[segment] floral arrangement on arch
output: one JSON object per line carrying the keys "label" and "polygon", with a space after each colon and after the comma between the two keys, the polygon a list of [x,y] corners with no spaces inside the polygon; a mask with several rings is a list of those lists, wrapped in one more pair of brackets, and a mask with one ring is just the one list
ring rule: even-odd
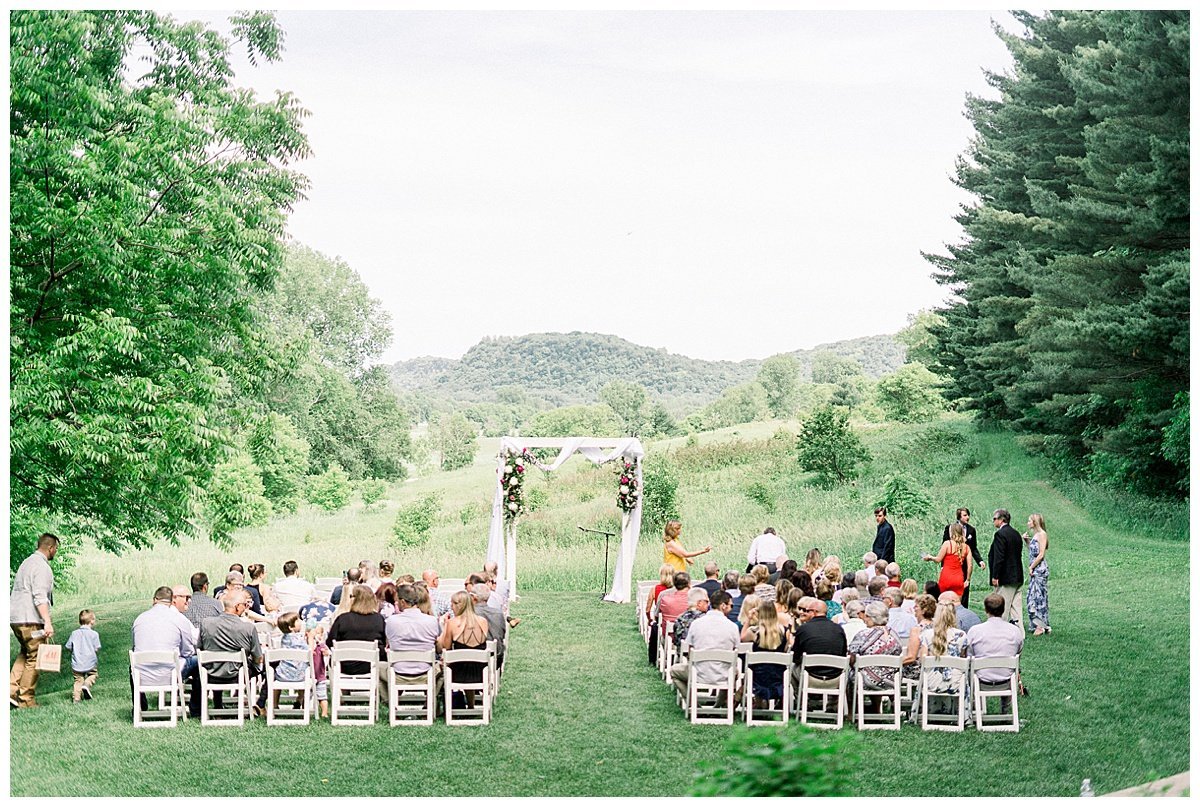
{"label": "floral arrangement on arch", "polygon": [[526,512],[526,502],[524,490],[524,478],[527,467],[535,462],[528,450],[523,448],[519,453],[506,451],[504,455],[504,464],[501,468],[501,475],[500,479],[504,503],[503,514],[506,522],[510,522]]}
{"label": "floral arrangement on arch", "polygon": [[638,502],[640,494],[634,464],[624,459],[617,467],[618,487],[617,504],[624,513],[629,513],[634,510]]}

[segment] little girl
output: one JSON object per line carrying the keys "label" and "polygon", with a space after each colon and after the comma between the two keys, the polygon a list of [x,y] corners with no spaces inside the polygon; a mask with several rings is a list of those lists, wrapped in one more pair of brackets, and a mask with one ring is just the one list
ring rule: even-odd
{"label": "little girl", "polygon": [[312,623],[307,635],[307,643],[313,652],[313,666],[316,683],[316,694],[321,719],[329,716],[328,693],[327,659],[331,655],[331,651],[325,642],[325,626]]}

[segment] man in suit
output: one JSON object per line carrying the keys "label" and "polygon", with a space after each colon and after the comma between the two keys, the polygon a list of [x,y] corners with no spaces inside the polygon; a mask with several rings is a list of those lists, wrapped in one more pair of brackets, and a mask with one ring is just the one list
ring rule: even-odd
{"label": "man in suit", "polygon": [[993,521],[997,529],[989,552],[988,565],[990,566],[994,591],[1004,599],[1005,608],[1003,618],[1015,624],[1024,631],[1022,612],[1022,597],[1020,589],[1024,582],[1024,567],[1022,557],[1022,540],[1020,534],[1010,525],[1011,515],[1006,509],[997,509],[993,515]]}
{"label": "man in suit", "polygon": [[[968,508],[961,507],[956,510],[956,519],[961,525],[964,531],[965,541],[970,551],[972,557],[971,561],[964,559],[963,564],[964,581],[966,581],[968,572],[967,564],[973,562],[978,568],[983,568],[984,564],[977,546],[977,531],[969,522],[971,513]],[[969,584],[964,586],[961,603],[964,608],[969,607]],[[944,527],[943,542],[948,541],[950,537],[950,525]]]}
{"label": "man in suit", "polygon": [[887,520],[887,507],[879,507],[874,511],[877,525],[877,534],[871,550],[877,557],[890,563],[895,561],[895,535],[893,527]]}

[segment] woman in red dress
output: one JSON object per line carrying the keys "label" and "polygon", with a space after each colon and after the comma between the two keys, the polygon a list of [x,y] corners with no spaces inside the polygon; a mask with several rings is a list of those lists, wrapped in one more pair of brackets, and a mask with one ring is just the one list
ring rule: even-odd
{"label": "woman in red dress", "polygon": [[[949,539],[944,541],[936,557],[925,553],[923,560],[942,563],[938,582],[939,591],[953,591],[961,598],[965,584],[963,560],[969,551],[961,523],[956,522],[950,526]],[[967,566],[968,578],[973,564]]]}

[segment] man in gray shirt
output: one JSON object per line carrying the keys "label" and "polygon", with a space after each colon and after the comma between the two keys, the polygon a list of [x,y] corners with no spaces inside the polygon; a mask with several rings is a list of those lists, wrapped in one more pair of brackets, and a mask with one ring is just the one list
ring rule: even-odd
{"label": "man in gray shirt", "polygon": [[204,572],[197,572],[190,577],[190,586],[192,590],[191,600],[183,615],[198,629],[204,620],[222,613],[223,609],[219,601],[208,594],[209,579]]}
{"label": "man in gray shirt", "polygon": [[[418,598],[414,586],[403,584],[397,587],[398,611],[386,620],[385,627],[388,649],[396,651],[434,651],[441,629],[436,617],[424,614],[416,607]],[[399,681],[406,683],[415,683],[424,678],[430,665],[420,661],[399,661],[392,666]],[[387,683],[388,670],[385,666],[381,671],[381,678]],[[436,668],[434,677],[441,678],[440,668]]]}
{"label": "man in gray shirt", "polygon": [[498,669],[506,651],[505,642],[505,620],[502,612],[489,606],[488,602],[491,592],[486,583],[477,583],[470,587],[475,613],[484,618],[488,624],[488,640],[496,641]]}
{"label": "man in gray shirt", "polygon": [[[207,619],[201,624],[200,637],[200,650],[235,652],[245,651],[248,665],[248,672],[251,677],[262,677],[263,656],[257,633],[252,623],[242,617],[250,607],[251,599],[248,593],[244,590],[227,593],[224,599],[224,609],[222,614]],[[210,682],[233,683],[238,680],[239,666],[232,662],[218,662],[205,665]],[[214,704],[218,709],[223,708],[222,694],[218,690],[214,695]],[[266,686],[262,686],[260,691],[259,708],[265,703]]]}
{"label": "man in gray shirt", "polygon": [[10,601],[10,626],[17,639],[18,651],[10,672],[10,708],[36,707],[35,694],[38,677],[36,662],[38,649],[42,642],[50,640],[55,635],[51,619],[54,579],[49,563],[56,555],[59,544],[58,536],[44,532],[39,536],[35,552],[22,562],[13,579]]}

